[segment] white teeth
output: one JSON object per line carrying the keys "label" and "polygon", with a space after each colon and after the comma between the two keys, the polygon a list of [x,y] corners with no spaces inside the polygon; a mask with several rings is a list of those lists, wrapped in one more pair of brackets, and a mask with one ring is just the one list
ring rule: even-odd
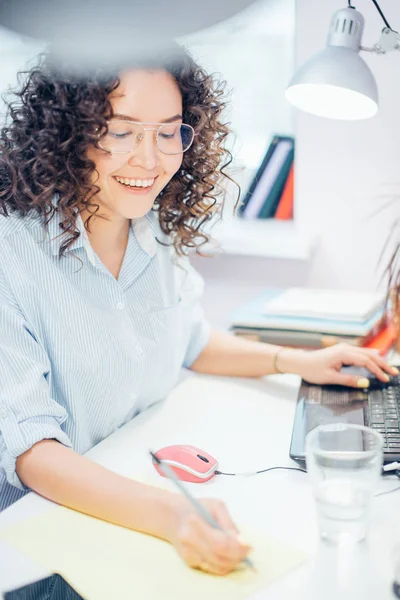
{"label": "white teeth", "polygon": [[155,178],[142,180],[143,179],[131,179],[127,178],[115,177],[117,181],[125,185],[127,185],[133,187],[149,187],[153,184],[155,179],[153,179]]}

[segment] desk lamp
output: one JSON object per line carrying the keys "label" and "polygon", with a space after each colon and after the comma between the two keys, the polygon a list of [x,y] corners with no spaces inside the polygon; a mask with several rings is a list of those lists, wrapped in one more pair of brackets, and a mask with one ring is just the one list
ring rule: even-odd
{"label": "desk lamp", "polygon": [[358,53],[362,51],[384,54],[389,50],[400,50],[400,34],[390,27],[376,0],[372,0],[385,24],[378,41],[373,47],[363,47],[361,43],[364,27],[364,18],[348,0],[348,7],[339,10],[332,16],[326,48],[306,62],[294,75],[285,94],[290,103],[302,110],[323,117],[346,120],[359,120],[369,118],[375,115],[378,109],[378,91],[375,79],[367,64]]}

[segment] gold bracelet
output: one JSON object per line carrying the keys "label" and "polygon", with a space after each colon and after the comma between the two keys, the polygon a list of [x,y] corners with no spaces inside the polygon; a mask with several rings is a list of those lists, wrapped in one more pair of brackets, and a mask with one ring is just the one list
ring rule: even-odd
{"label": "gold bracelet", "polygon": [[277,360],[279,355],[282,351],[286,350],[286,347],[282,347],[275,352],[273,359],[273,368],[276,374],[283,374],[283,371],[280,370],[277,365]]}

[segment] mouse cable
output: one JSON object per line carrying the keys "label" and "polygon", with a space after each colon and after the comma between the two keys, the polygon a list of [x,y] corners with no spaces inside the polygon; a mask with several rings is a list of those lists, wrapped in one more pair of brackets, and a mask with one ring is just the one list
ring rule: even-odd
{"label": "mouse cable", "polygon": [[379,496],[391,493],[396,491],[400,489],[400,486],[398,486],[389,490],[383,491],[375,494],[375,496]]}
{"label": "mouse cable", "polygon": [[[215,475],[238,476],[248,477],[249,476],[254,476],[254,475],[278,469],[298,471],[306,473],[308,472],[304,469],[296,467],[274,466],[266,469],[254,472],[232,473],[228,473],[219,471],[215,471]],[[378,496],[389,494],[398,490],[400,490],[400,486],[395,487],[395,488],[377,493],[375,494],[376,498]]]}
{"label": "mouse cable", "polygon": [[274,466],[276,467],[272,467],[254,472],[231,473],[222,472],[217,470],[215,471],[215,475],[240,476],[251,476],[269,471],[279,469],[298,471],[300,471],[305,473],[308,472],[304,469],[297,467],[296,467]]}

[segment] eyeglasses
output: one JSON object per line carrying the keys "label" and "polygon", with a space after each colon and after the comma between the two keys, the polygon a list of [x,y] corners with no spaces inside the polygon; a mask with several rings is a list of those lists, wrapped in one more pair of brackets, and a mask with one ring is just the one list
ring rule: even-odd
{"label": "eyeglasses", "polygon": [[119,119],[113,119],[108,122],[108,131],[99,137],[98,146],[104,150],[111,153],[129,153],[135,150],[139,145],[143,139],[146,131],[152,131],[156,132],[155,139],[159,149],[163,154],[171,155],[180,154],[188,150],[192,144],[195,136],[194,130],[190,125],[179,123],[169,123],[165,124],[155,123],[143,123],[135,122]]}

